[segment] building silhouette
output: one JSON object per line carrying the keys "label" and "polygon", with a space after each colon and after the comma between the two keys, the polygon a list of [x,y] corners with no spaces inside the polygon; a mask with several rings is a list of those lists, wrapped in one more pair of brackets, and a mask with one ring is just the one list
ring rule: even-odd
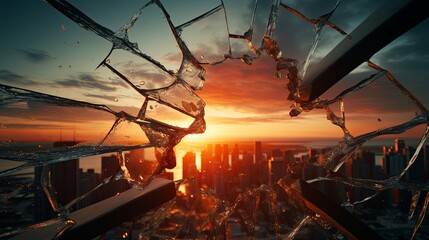
{"label": "building silhouette", "polygon": [[275,183],[286,175],[286,162],[283,157],[273,157],[268,161],[269,165],[269,183],[270,185],[275,184]]}
{"label": "building silhouette", "polygon": [[196,161],[196,157],[195,153],[191,152],[187,152],[183,158],[182,174],[182,178],[185,179],[192,177],[196,177],[197,175]]}
{"label": "building silhouette", "polygon": [[234,148],[231,155],[231,168],[233,176],[238,176],[238,175],[241,171],[243,167],[242,160],[240,159],[239,152],[238,144],[235,144]]}
{"label": "building silhouette", "polygon": [[[375,153],[368,151],[370,150],[359,149],[355,154],[347,159],[344,165],[346,175],[353,178],[366,179],[375,179]],[[371,190],[360,188],[349,188],[350,199],[348,199],[352,202],[363,200],[364,198],[373,194]]]}
{"label": "building silhouette", "polygon": [[[109,156],[102,156],[101,159],[101,175],[103,180],[109,179],[110,178],[117,173],[118,169],[120,168],[118,156],[113,154]],[[105,185],[104,185],[102,189],[100,189],[100,193],[101,199],[104,199],[113,196],[130,188],[129,185],[126,180],[122,179],[112,181]]]}
{"label": "building silhouette", "polygon": [[[409,146],[407,147],[404,140],[396,139],[395,138],[394,147],[383,147],[383,155],[382,164],[384,172],[386,175],[386,177],[392,177],[397,176],[403,172],[415,150],[414,148]],[[410,192],[399,189],[393,189],[386,194],[386,204],[389,206],[398,206],[404,210],[409,207],[410,197]],[[413,165],[416,164],[413,168],[417,167],[420,165],[424,166],[424,161],[423,157],[420,159],[416,159]],[[404,180],[409,180],[411,169],[405,173],[403,177]]]}
{"label": "building silhouette", "polygon": [[[414,181],[420,181],[429,179],[427,170],[428,160],[427,160],[429,152],[429,146],[424,146],[420,151],[416,158],[414,162],[411,166],[409,170],[409,180]],[[416,152],[416,148],[409,145],[408,150],[408,159],[410,160]]]}
{"label": "building silhouette", "polygon": [[[72,159],[57,163],[51,164],[45,167],[50,169],[51,172],[50,179],[53,188],[56,193],[56,197],[55,201],[62,207],[77,197],[78,193],[78,187],[79,159]],[[35,168],[35,177],[34,182],[35,186],[34,195],[34,203],[35,207],[34,218],[36,222],[50,219],[55,216],[54,211],[44,192],[41,182],[43,170],[42,166]],[[52,143],[54,148],[64,148],[71,147],[79,143],[75,141],[60,141]]]}
{"label": "building silhouette", "polygon": [[[95,173],[95,169],[88,169],[86,173],[80,167],[79,171],[78,180],[79,178],[78,187],[78,195],[81,195],[89,191],[101,183],[101,174],[99,173]],[[98,191],[92,193],[88,196],[77,203],[77,209],[83,208],[88,206],[100,200],[100,195]]]}

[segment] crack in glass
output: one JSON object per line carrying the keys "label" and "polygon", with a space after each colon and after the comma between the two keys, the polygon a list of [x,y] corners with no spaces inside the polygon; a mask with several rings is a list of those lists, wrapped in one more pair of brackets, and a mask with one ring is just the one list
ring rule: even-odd
{"label": "crack in glass", "polygon": [[[427,183],[411,182],[404,177],[417,158],[429,135],[429,117],[427,108],[388,71],[368,60],[368,66],[376,72],[346,89],[332,99],[319,98],[310,102],[302,101],[299,94],[300,85],[314,56],[324,27],[328,26],[349,39],[354,38],[329,20],[339,7],[340,0],[336,2],[331,11],[316,18],[310,18],[279,0],[272,0],[263,34],[255,34],[255,21],[261,2],[249,1],[251,6],[250,21],[243,32],[232,32],[231,14],[223,1],[211,9],[182,23],[174,23],[162,0],[151,0],[137,10],[125,24],[115,31],[98,23],[65,0],[45,0],[49,4],[81,27],[103,38],[112,44],[111,50],[96,68],[110,70],[128,86],[142,96],[141,107],[137,113],[114,110],[105,105],[91,103],[0,84],[0,106],[12,116],[18,116],[17,109],[52,107],[93,111],[104,114],[111,119],[111,126],[99,141],[79,143],[75,145],[27,152],[18,151],[12,146],[2,143],[1,159],[23,162],[20,166],[0,172],[0,178],[29,167],[43,167],[41,184],[59,219],[51,222],[63,221],[68,224],[55,236],[58,237],[74,224],[67,216],[70,208],[104,185],[123,178],[134,188],[142,189],[155,177],[176,166],[176,159],[174,148],[186,135],[203,133],[206,128],[204,107],[206,103],[194,92],[203,88],[205,81],[205,64],[216,65],[229,60],[240,60],[249,66],[264,54],[276,62],[275,77],[282,78],[282,72],[286,72],[288,99],[293,101],[289,115],[293,117],[318,109],[323,109],[328,120],[343,131],[343,138],[336,146],[295,165],[309,164],[322,167],[325,176],[306,181],[312,183],[331,181],[352,187],[372,190],[374,192],[363,199],[352,202],[348,199],[342,205],[351,207],[369,201],[388,189],[408,189],[412,191],[412,199],[408,216],[410,221],[416,211],[421,192],[429,191]],[[250,239],[257,233],[258,207],[265,203],[271,213],[274,231],[278,239],[294,239],[305,226],[315,225],[320,227],[327,237],[342,240],[343,234],[326,219],[307,207],[300,196],[295,192],[296,182],[289,171],[284,177],[272,185],[262,185],[241,194],[230,204],[209,190],[196,187],[195,179],[185,179],[176,183],[177,189],[184,188],[194,193],[187,200],[184,208],[177,197],[153,212],[139,230],[139,239],[147,239],[151,237],[170,238],[224,238],[233,236],[231,225],[238,224]],[[367,88],[384,77],[418,109],[414,118],[406,122],[358,135],[347,129],[345,105],[348,96]],[[402,133],[421,125],[427,126],[412,157],[400,173],[383,180],[353,178],[342,173],[340,169],[353,154],[367,142],[377,137]],[[65,162],[83,157],[116,152],[120,166],[116,173],[88,192],[61,206],[51,183],[51,164]],[[148,8],[158,11],[171,34],[180,53],[181,60],[178,69],[171,69],[160,60],[143,51],[145,42],[133,40],[131,33],[138,34],[136,26]],[[284,56],[275,34],[279,32],[277,24],[281,11],[286,11],[313,25],[314,37],[301,67],[297,59]],[[220,52],[199,49],[191,45],[187,35],[197,25],[206,21],[215,21],[221,25],[221,38],[217,44],[223,48]],[[144,175],[129,162],[124,151],[153,147],[157,162]],[[130,125],[139,128],[144,139],[139,143],[119,140],[113,136],[122,128]],[[415,236],[425,217],[429,200],[429,192],[425,198],[410,237]],[[185,221],[177,222],[173,210],[178,208],[184,211]],[[40,224],[0,235],[1,237],[14,235],[32,228],[40,227],[44,224]],[[289,219],[291,226],[285,227],[282,222],[287,214],[291,214],[291,208],[298,213]],[[122,61],[122,55],[139,61],[138,65],[130,66]],[[170,116],[182,116],[180,122],[170,120]],[[334,104],[339,104],[339,115],[331,108]],[[205,217],[198,220],[197,214]],[[287,204],[278,200],[280,196]]]}

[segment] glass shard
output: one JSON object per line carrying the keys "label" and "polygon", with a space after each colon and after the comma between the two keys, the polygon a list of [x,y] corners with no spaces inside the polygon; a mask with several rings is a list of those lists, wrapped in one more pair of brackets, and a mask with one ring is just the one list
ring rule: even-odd
{"label": "glass shard", "polygon": [[123,80],[127,83],[131,84],[134,88],[143,93],[148,90],[161,89],[173,85],[176,80],[176,78],[169,73],[162,70],[156,66],[137,56],[127,51],[122,50],[118,49],[119,50],[113,50],[106,58],[103,64],[111,70]]}
{"label": "glass shard", "polygon": [[227,27],[225,20],[225,11],[223,5],[219,5],[205,14],[188,22],[176,27],[177,31],[180,32],[181,37],[188,47],[193,56],[201,63],[206,63],[215,64],[225,60],[224,56],[229,53],[229,45]]}

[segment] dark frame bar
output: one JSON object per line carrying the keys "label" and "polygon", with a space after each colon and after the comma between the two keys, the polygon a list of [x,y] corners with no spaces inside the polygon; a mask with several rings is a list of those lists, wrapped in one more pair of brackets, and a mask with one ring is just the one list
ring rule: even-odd
{"label": "dark frame bar", "polygon": [[304,78],[300,90],[300,94],[302,102],[309,102],[319,97],[326,91],[361,64],[369,59],[376,53],[385,46],[418,24],[429,16],[429,12],[427,8],[427,2],[422,0],[386,0],[384,4],[377,9],[351,33],[352,39],[345,38],[324,58],[317,65],[312,67],[308,73]]}
{"label": "dark frame bar", "polygon": [[307,207],[314,212],[320,215],[341,231],[346,234],[349,239],[382,239],[377,233],[346,210],[341,206],[337,204],[331,199],[317,189],[306,182],[300,178],[299,186],[300,184],[300,190],[302,195],[302,199]]}
{"label": "dark frame bar", "polygon": [[[159,206],[175,197],[176,191],[174,182],[170,180],[160,178],[156,178],[143,190],[130,189],[123,192],[116,196],[111,197],[82,209],[71,213],[68,217],[77,223],[62,234],[58,239],[63,240],[92,239],[102,234],[116,226],[122,223],[133,219],[154,208]],[[53,239],[57,233],[61,231],[65,225],[62,221],[44,227],[33,229],[18,235],[11,238],[15,240],[32,239],[44,240]]]}

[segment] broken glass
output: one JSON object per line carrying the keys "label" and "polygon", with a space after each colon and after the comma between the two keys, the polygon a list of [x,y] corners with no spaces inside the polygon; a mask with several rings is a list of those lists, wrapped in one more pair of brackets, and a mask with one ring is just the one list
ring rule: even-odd
{"label": "broken glass", "polygon": [[[276,0],[270,1],[218,1],[196,4],[192,12],[182,3],[178,8],[173,1],[152,0],[138,6],[134,3],[128,7],[115,9],[128,16],[124,19],[114,18],[106,11],[93,11],[88,4],[58,0],[47,0],[47,7],[54,8],[65,16],[54,16],[67,49],[82,53],[91,48],[82,40],[70,33],[80,28],[87,30],[78,32],[92,37],[97,34],[111,45],[91,56],[92,72],[80,62],[64,62],[60,55],[67,50],[51,46],[49,50],[56,51],[57,57],[50,56],[45,52],[32,49],[17,49],[32,61],[48,61],[57,58],[55,77],[50,87],[46,88],[44,69],[35,69],[33,73],[25,71],[15,74],[17,67],[5,64],[0,76],[2,80],[0,87],[1,129],[2,133],[0,159],[22,163],[2,170],[0,177],[4,179],[11,175],[29,168],[41,168],[40,185],[59,219],[4,233],[0,236],[10,236],[62,220],[66,225],[55,234],[57,238],[75,224],[66,217],[74,205],[82,201],[102,186],[121,179],[127,181],[133,188],[142,189],[155,177],[162,174],[165,168],[176,167],[174,148],[186,135],[205,132],[205,101],[194,91],[203,89],[205,81],[205,64],[215,65],[240,60],[250,66],[262,56],[267,56],[275,62],[275,68],[269,74],[279,79],[284,79],[291,103],[290,116],[295,117],[319,110],[325,111],[327,120],[340,129],[342,137],[337,145],[304,160],[291,164],[290,169],[297,165],[313,165],[323,172],[322,176],[306,179],[308,183],[336,182],[343,206],[351,207],[371,201],[387,189],[406,189],[413,192],[408,217],[418,216],[410,235],[415,238],[426,214],[429,196],[425,197],[421,207],[418,206],[421,193],[429,190],[426,182],[410,181],[408,175],[429,135],[427,104],[420,100],[422,94],[420,89],[416,97],[399,79],[408,80],[408,76],[397,77],[376,63],[382,62],[383,51],[367,61],[368,67],[360,66],[346,77],[354,79],[333,89],[338,90],[311,101],[304,101],[300,95],[301,83],[307,72],[326,53],[317,51],[321,44],[333,45],[323,41],[322,33],[328,27],[333,29],[328,36],[353,41],[352,27],[335,18],[336,12],[355,7],[335,0],[323,11],[304,3],[302,10],[292,2]],[[175,199],[149,214],[122,236],[133,236],[132,231],[138,232],[138,238],[198,238],[269,237],[275,236],[281,239],[292,239],[304,232],[320,232],[332,239],[342,238],[345,234],[333,224],[330,218],[308,207],[299,192],[299,188],[290,171],[284,177],[271,185],[262,185],[243,192],[230,202],[223,200],[209,189],[200,189],[195,180],[185,179],[177,183],[178,193]],[[341,169],[352,159],[361,147],[374,139],[393,134],[397,135],[418,129],[423,131],[414,153],[398,172],[384,179],[370,179],[345,175]],[[60,203],[53,184],[52,167],[55,163],[71,162],[76,159],[107,153],[115,153],[118,168],[93,189],[64,203]],[[52,141],[59,130],[61,143],[62,133],[73,134],[73,141],[58,147],[32,143],[23,149],[22,140],[26,129],[44,129],[36,133]],[[407,112],[397,117],[391,112],[366,114],[358,118],[347,113],[377,105],[386,108],[391,97],[402,98],[401,105],[387,108],[399,108]],[[309,44],[303,49],[302,44],[293,51],[287,41],[307,30],[314,31],[306,40]],[[150,161],[131,156],[142,149],[152,151],[154,156]],[[363,198],[352,197],[349,188],[365,189]],[[73,123],[65,120],[71,116],[80,116],[74,120],[85,124],[76,130]],[[305,29],[294,29],[285,19],[309,26]],[[390,94],[375,99],[370,94],[385,90]],[[374,128],[362,130],[361,125],[371,121]],[[99,135],[85,136],[86,129],[96,130]],[[78,71],[76,79],[71,79],[70,69]],[[57,88],[73,89],[73,92],[57,92]],[[35,80],[24,78],[24,74],[38,76]],[[271,229],[268,236],[261,228]],[[100,99],[110,104],[98,104]]]}

